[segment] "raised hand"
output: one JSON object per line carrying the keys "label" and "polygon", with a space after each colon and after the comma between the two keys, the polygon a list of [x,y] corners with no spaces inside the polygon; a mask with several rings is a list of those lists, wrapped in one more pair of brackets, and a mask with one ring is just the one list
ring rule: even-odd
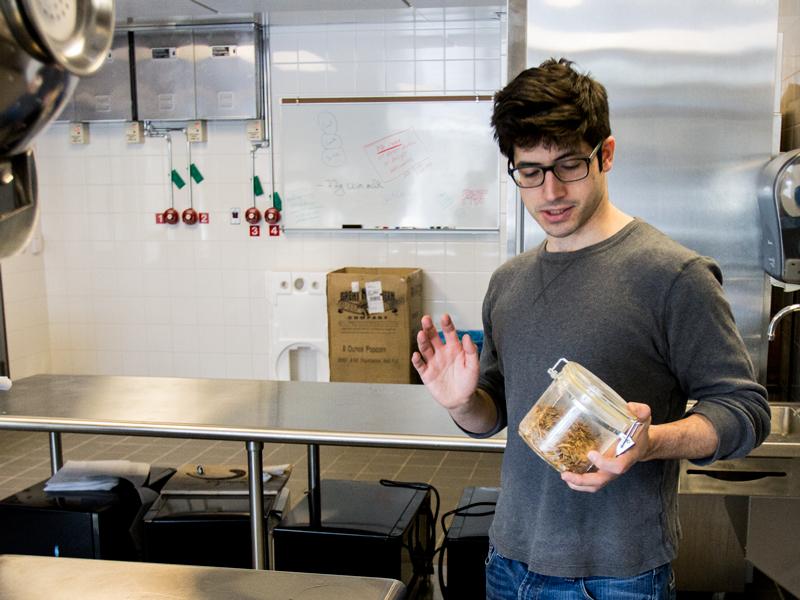
{"label": "raised hand", "polygon": [[587,492],[597,492],[618,477],[626,472],[637,462],[646,458],[650,449],[650,439],[651,409],[647,404],[630,402],[626,405],[643,425],[637,432],[634,438],[635,444],[628,450],[619,456],[615,457],[602,456],[598,451],[590,451],[587,456],[598,469],[589,473],[582,474],[563,472],[561,476],[570,488],[576,491]]}
{"label": "raised hand", "polygon": [[450,315],[445,314],[440,321],[446,342],[442,342],[430,316],[426,314],[422,319],[422,328],[417,335],[418,352],[413,353],[412,362],[423,382],[433,396],[441,405],[449,410],[465,406],[477,389],[479,371],[479,358],[476,345],[466,333],[460,342]]}

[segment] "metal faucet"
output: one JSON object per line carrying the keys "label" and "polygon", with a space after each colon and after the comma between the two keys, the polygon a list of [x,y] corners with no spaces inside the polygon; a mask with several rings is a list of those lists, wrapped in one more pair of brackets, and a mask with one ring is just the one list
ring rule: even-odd
{"label": "metal faucet", "polygon": [[775,314],[768,325],[767,334],[768,341],[773,341],[775,336],[775,329],[779,321],[786,315],[792,312],[800,311],[800,304],[793,304],[783,308]]}

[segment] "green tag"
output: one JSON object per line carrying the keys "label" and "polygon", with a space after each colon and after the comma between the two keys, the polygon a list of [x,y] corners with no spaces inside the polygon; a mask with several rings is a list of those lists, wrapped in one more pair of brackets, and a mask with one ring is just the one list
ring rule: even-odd
{"label": "green tag", "polygon": [[260,196],[264,195],[264,191],[262,185],[258,176],[256,175],[253,179],[253,188],[255,196]]}
{"label": "green tag", "polygon": [[278,192],[277,191],[273,193],[273,207],[280,211],[282,210],[282,201]]}
{"label": "green tag", "polygon": [[183,188],[186,185],[185,182],[177,171],[173,169],[171,173],[171,179],[173,184],[179,189]]}
{"label": "green tag", "polygon": [[204,177],[194,163],[191,163],[189,171],[190,171],[190,175],[194,181],[198,184],[203,181]]}

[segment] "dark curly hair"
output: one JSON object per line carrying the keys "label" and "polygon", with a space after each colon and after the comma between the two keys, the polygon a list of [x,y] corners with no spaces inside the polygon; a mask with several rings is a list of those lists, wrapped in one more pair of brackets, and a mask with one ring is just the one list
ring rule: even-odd
{"label": "dark curly hair", "polygon": [[581,74],[573,66],[573,62],[564,58],[557,60],[552,57],[538,67],[530,68],[521,73],[494,96],[494,108],[491,123],[501,152],[513,162],[514,148],[531,148],[541,145],[547,148],[577,148],[583,140],[592,148],[610,135],[609,112],[606,88],[586,74]]}

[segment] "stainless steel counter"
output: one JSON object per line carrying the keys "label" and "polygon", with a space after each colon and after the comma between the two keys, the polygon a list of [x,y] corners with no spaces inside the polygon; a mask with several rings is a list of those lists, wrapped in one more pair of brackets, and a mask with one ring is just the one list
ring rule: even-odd
{"label": "stainless steel counter", "polygon": [[248,455],[253,567],[264,569],[263,520],[252,516],[263,514],[262,481],[262,449],[265,442],[303,443],[309,445],[309,504],[312,522],[319,519],[319,444],[489,451],[502,451],[506,445],[503,435],[489,439],[475,439],[467,436],[454,425],[445,410],[437,405],[423,386],[162,378],[93,376],[38,375],[15,382],[10,391],[0,391],[0,429],[51,432],[51,463],[55,471],[61,464],[60,434],[64,432],[230,440],[245,441]]}
{"label": "stainless steel counter", "polygon": [[12,598],[16,600],[107,600],[114,597],[129,600],[152,600],[156,598],[174,600],[295,600],[393,600],[404,598],[405,587],[401,582],[389,579],[206,567],[31,556],[3,555],[0,559],[0,598]]}
{"label": "stainless steel counter", "polygon": [[0,392],[0,429],[193,438],[250,441],[464,450],[503,451],[505,438],[476,439],[468,437],[455,426],[445,411],[435,403],[423,386],[349,383],[326,383],[94,376],[37,375],[14,382],[12,390]]}
{"label": "stainless steel counter", "polygon": [[[134,377],[39,375],[15,382],[11,390],[0,393],[0,429],[9,429],[51,432],[51,451],[54,468],[60,465],[60,432],[235,440],[246,442],[249,460],[251,515],[261,515],[261,449],[264,442],[304,443],[309,445],[309,505],[314,514],[319,514],[319,444],[487,451],[502,451],[506,445],[505,432],[490,439],[473,439],[462,433],[422,386],[343,383],[318,383]],[[773,406],[773,431],[766,442],[752,453],[752,457],[800,457],[800,410],[791,405]],[[254,568],[264,568],[263,525],[260,519],[252,519]],[[791,483],[794,477],[778,480]]]}

